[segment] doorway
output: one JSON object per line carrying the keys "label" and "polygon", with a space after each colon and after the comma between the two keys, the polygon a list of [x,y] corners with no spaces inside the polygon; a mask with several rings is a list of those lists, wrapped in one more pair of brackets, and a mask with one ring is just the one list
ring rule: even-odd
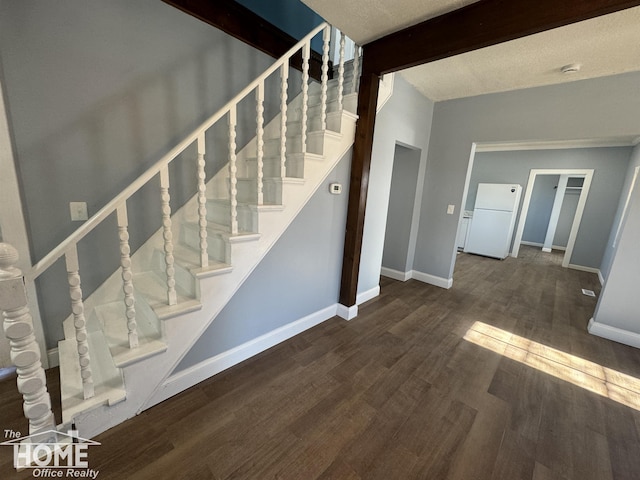
{"label": "doorway", "polygon": [[421,154],[421,150],[396,144],[394,154],[384,243],[381,274],[404,281],[410,278],[415,250],[415,245],[417,234],[416,222],[414,222],[416,197]]}
{"label": "doorway", "polygon": [[[570,206],[565,197],[569,195],[578,195],[572,218],[567,219],[562,225],[570,225],[562,264],[565,268],[569,266],[579,228],[581,222],[593,175],[594,169],[532,169],[529,177],[514,241],[512,252],[512,257],[517,257],[525,234],[532,235],[534,231],[540,227],[541,219],[546,219],[544,213],[545,209],[544,200],[548,201],[552,199],[551,209],[547,218],[544,239],[542,246],[543,251],[551,252],[555,240],[564,206],[564,213],[566,217]],[[545,191],[555,183],[553,196],[545,195]],[[543,201],[534,201],[537,197]]]}

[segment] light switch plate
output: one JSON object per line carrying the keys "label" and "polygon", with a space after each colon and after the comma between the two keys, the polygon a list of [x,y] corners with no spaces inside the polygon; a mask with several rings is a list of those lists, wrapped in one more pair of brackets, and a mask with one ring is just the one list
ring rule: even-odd
{"label": "light switch plate", "polygon": [[88,215],[87,204],[86,202],[70,202],[70,212],[72,221],[84,221],[88,219]]}
{"label": "light switch plate", "polygon": [[448,205],[447,210],[447,214],[452,215],[454,214],[455,210],[455,205]]}

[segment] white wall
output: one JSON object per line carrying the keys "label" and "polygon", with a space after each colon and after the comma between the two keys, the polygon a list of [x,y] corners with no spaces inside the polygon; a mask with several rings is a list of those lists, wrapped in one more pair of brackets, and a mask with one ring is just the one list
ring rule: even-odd
{"label": "white wall", "polygon": [[447,204],[461,205],[473,142],[487,142],[572,140],[640,135],[640,72],[609,77],[441,102],[435,105],[418,238],[418,244],[422,246],[416,253],[414,268],[437,277],[452,278],[455,259],[455,242],[459,217],[446,214]]}
{"label": "white wall", "polygon": [[378,286],[383,254],[389,194],[390,194],[392,172],[396,143],[421,150],[420,168],[418,173],[417,202],[414,209],[413,223],[414,229],[411,236],[407,263],[412,265],[416,248],[417,228],[421,205],[419,201],[422,196],[423,175],[426,169],[426,153],[429,146],[431,125],[433,110],[433,103],[418,92],[399,75],[396,75],[392,97],[377,115],[373,145],[360,267],[358,283],[358,293],[366,292]]}

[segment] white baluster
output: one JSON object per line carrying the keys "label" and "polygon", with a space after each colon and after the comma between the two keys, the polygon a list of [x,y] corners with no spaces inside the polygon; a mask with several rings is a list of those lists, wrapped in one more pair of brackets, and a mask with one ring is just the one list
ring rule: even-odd
{"label": "white baluster", "polygon": [[281,116],[280,135],[280,155],[281,175],[282,179],[286,177],[286,143],[287,121],[287,97],[289,66],[287,61],[281,66],[281,103],[280,112]]}
{"label": "white baluster", "polygon": [[94,385],[92,376],[90,356],[84,309],[79,271],[79,264],[77,250],[77,246],[73,245],[65,254],[66,265],[71,302],[71,308],[73,316],[77,347],[77,351],[79,355],[80,372],[82,380],[84,398],[87,399],[94,396]]}
{"label": "white baluster", "polygon": [[197,197],[198,207],[198,213],[200,258],[201,267],[206,267],[209,265],[208,244],[207,239],[208,235],[207,226],[207,207],[206,188],[205,155],[206,151],[205,138],[205,133],[203,132],[198,136],[197,145],[198,152],[197,167],[197,171],[198,193]]}
{"label": "white baluster", "polygon": [[121,263],[121,277],[123,282],[123,286],[125,310],[125,315],[127,323],[129,347],[134,348],[138,346],[138,336],[135,305],[134,288],[132,279],[133,277],[131,266],[128,226],[128,218],[126,202],[123,202],[117,209],[117,214],[118,232],[120,245]]}
{"label": "white baluster", "polygon": [[236,136],[237,114],[237,106],[235,105],[230,109],[228,118],[229,126],[229,182],[230,204],[230,225],[232,234],[238,234],[237,207],[237,167]]}
{"label": "white baluster", "polygon": [[177,305],[177,295],[175,287],[175,272],[173,251],[172,226],[170,200],[169,188],[170,187],[168,165],[165,165],[160,171],[161,202],[164,248],[166,269],[165,270],[167,278],[167,295],[168,305]]}
{"label": "white baluster", "polygon": [[360,65],[360,47],[356,44],[354,44],[355,51],[354,52],[353,68],[352,85],[352,93],[356,93],[358,90],[359,73]]}
{"label": "white baluster", "polygon": [[341,32],[340,34],[339,49],[339,58],[338,81],[338,99],[337,97],[338,110],[343,110],[343,100],[344,78],[344,69],[345,47],[345,34]]}
{"label": "white baluster", "polygon": [[328,69],[329,53],[330,27],[328,25],[323,31],[323,53],[322,57],[321,94],[321,130],[326,130],[327,106]]}
{"label": "white baluster", "polygon": [[309,66],[310,48],[310,44],[308,41],[303,47],[302,51],[303,57],[302,94],[302,110],[301,141],[302,153],[306,153],[306,148],[308,112]]}
{"label": "white baluster", "polygon": [[12,363],[17,367],[17,387],[23,398],[23,410],[29,422],[29,430],[30,434],[55,428],[55,421],[51,408],[50,396],[47,390],[45,373],[41,363],[41,353],[34,334],[32,318],[27,303],[26,289],[21,271],[14,266],[18,259],[18,251],[12,246],[5,243],[0,243],[0,309],[3,313],[3,327],[10,344],[10,355]]}
{"label": "white baluster", "polygon": [[263,192],[263,172],[264,138],[264,80],[258,86],[256,92],[256,119],[257,123],[256,132],[257,156],[257,201],[258,205],[262,205],[264,203]]}

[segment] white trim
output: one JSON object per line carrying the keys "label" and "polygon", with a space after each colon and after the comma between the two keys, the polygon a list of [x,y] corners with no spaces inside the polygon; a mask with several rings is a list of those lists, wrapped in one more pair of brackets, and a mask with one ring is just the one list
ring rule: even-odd
{"label": "white trim", "polygon": [[349,307],[341,304],[337,304],[337,310],[336,315],[348,321],[356,317],[358,313],[358,306],[354,305]]}
{"label": "white trim", "polygon": [[637,348],[640,348],[640,334],[624,330],[604,324],[598,322],[591,318],[588,324],[588,330],[590,334],[594,335],[620,343]]}
{"label": "white trim", "polygon": [[598,269],[598,276],[601,286],[604,286],[605,280],[602,273],[600,269]]}
{"label": "white trim", "polygon": [[616,147],[633,146],[638,139],[635,137],[615,137],[613,138],[590,139],[570,140],[548,141],[534,142],[530,141],[520,142],[497,142],[477,143],[476,152],[513,151],[566,149],[583,148],[606,147]]}
{"label": "white trim", "polygon": [[372,288],[367,291],[357,294],[356,304],[359,305],[368,301],[380,295],[380,287],[378,284],[377,286]]}
{"label": "white trim", "polygon": [[[541,248],[543,247],[543,244],[538,242],[532,242],[523,240],[519,244],[523,245]],[[551,250],[555,250],[566,251],[566,247],[565,246],[553,245]]]}
{"label": "white trim", "polygon": [[411,278],[418,280],[422,282],[434,285],[442,288],[449,289],[453,286],[453,278],[446,279],[444,278],[429,274],[412,270],[411,273]]}
{"label": "white trim", "polygon": [[172,375],[157,389],[153,396],[145,405],[145,409],[157,404],[189,388],[194,385],[246,360],[286,340],[335,316],[338,305],[334,304],[300,319],[278,328],[229,350]]}
{"label": "white trim", "polygon": [[48,364],[48,368],[51,368],[59,366],[59,354],[58,347],[50,349],[47,352]]}
{"label": "white trim", "polygon": [[412,278],[412,271],[402,272],[389,268],[385,267],[381,267],[381,272],[379,273],[383,276],[404,282]]}
{"label": "white trim", "polygon": [[600,270],[599,269],[594,267],[590,267],[573,264],[570,264],[566,266],[571,269],[581,271],[598,274],[601,276]]}

